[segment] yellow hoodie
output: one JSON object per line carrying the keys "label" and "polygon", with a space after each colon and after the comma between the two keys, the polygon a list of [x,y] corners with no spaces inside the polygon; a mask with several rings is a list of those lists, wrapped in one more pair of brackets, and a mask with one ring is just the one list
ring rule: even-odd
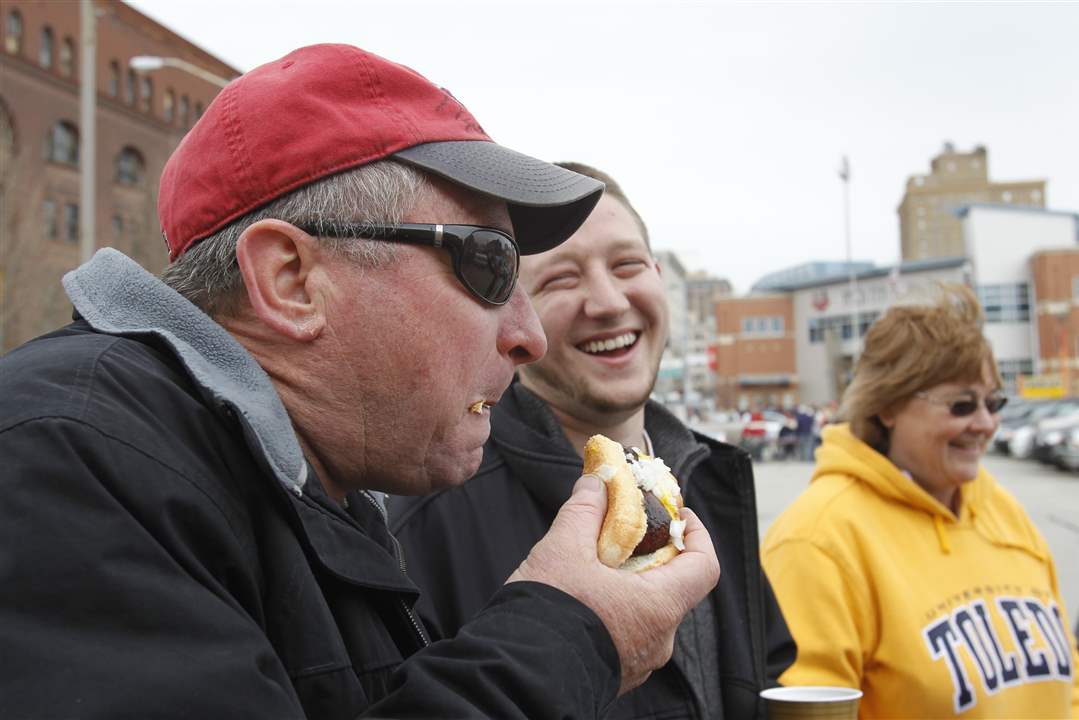
{"label": "yellow hoodie", "polygon": [[859,712],[861,718],[1079,718],[1078,657],[1048,546],[1017,501],[984,470],[961,488],[961,509],[958,518],[883,456],[839,425],[826,428],[811,485],[772,525],[763,544],[764,566],[798,647],[797,661],[779,679],[785,685],[832,685],[861,688],[864,693]]}

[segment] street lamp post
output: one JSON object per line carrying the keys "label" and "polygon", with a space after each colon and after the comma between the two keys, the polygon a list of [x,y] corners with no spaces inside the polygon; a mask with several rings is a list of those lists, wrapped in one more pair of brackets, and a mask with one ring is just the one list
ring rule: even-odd
{"label": "street lamp post", "polygon": [[187,61],[178,58],[143,55],[132,57],[129,61],[129,67],[139,73],[147,73],[167,67],[174,68],[195,76],[219,87],[225,87],[230,81]]}
{"label": "street lamp post", "polygon": [[850,198],[849,194],[850,174],[850,167],[847,156],[843,155],[839,175],[843,183],[844,197],[844,227],[846,254],[848,269],[848,279],[851,307],[852,337],[854,341],[854,347],[851,358],[851,369],[852,373],[859,353],[860,345],[859,318],[856,274],[853,261],[850,215]]}
{"label": "street lamp post", "polygon": [[82,47],[80,98],[81,141],[80,174],[80,252],[81,262],[88,262],[95,250],[96,197],[95,188],[96,152],[96,13],[93,0],[80,0],[81,43]]}

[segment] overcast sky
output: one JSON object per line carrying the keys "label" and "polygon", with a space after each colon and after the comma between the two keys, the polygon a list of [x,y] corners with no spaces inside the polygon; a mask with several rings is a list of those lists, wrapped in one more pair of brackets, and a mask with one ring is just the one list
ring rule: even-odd
{"label": "overcast sky", "polygon": [[763,274],[809,260],[844,259],[842,186],[837,174],[842,154],[850,156],[854,258],[885,264],[898,260],[898,206],[907,176],[928,172],[930,158],[949,140],[964,152],[981,143],[987,146],[992,180],[1048,179],[1048,208],[1079,211],[1079,3],[739,3],[599,1],[483,2],[212,0],[127,0],[132,5],[240,70],[248,70],[303,45],[321,42],[349,42],[411,67],[454,92],[498,142],[544,159],[583,161],[607,171],[619,180],[649,226],[655,248],[673,250],[687,267],[730,279],[741,293]]}

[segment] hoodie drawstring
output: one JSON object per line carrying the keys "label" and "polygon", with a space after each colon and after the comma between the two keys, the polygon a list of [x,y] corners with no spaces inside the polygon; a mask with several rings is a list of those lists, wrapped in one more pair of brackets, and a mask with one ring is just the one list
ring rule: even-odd
{"label": "hoodie drawstring", "polygon": [[951,549],[943,522],[939,515],[934,514],[933,516],[934,524],[941,550],[943,554],[951,554]]}

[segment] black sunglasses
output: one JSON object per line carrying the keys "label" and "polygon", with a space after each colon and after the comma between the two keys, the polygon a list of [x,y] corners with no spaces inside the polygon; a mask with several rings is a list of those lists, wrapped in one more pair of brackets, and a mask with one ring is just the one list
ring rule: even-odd
{"label": "black sunglasses", "polygon": [[355,237],[383,241],[428,245],[448,250],[452,256],[455,275],[468,290],[483,301],[493,305],[503,305],[510,299],[518,277],[520,252],[515,240],[504,232],[491,228],[467,225],[411,224],[390,225],[328,221],[324,220],[295,224],[300,229],[314,236],[342,238]]}
{"label": "black sunglasses", "polygon": [[918,392],[914,395],[934,403],[946,405],[951,415],[955,417],[966,417],[976,412],[979,406],[983,401],[987,411],[991,414],[996,414],[1006,405],[1008,397],[999,393],[988,395],[984,399],[972,398],[963,398],[947,400],[935,398],[924,392]]}

